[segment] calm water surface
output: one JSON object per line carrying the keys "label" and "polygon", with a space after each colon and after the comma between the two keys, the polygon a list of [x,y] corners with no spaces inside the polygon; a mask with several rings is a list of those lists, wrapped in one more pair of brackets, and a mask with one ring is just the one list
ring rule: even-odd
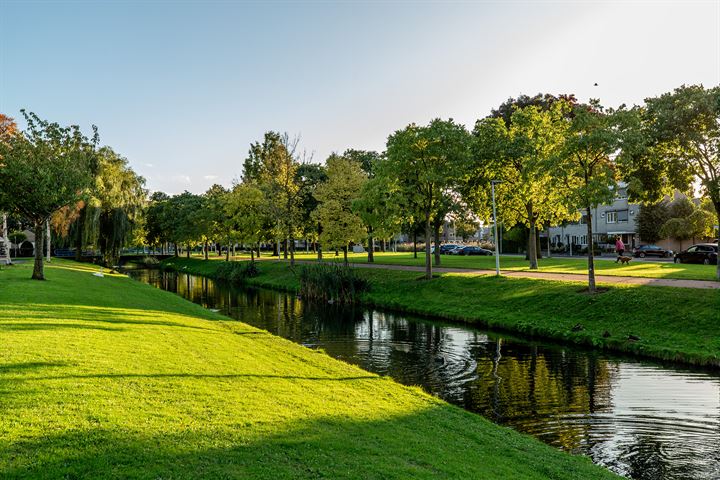
{"label": "calm water surface", "polygon": [[687,369],[540,342],[528,341],[484,330],[366,308],[342,308],[306,303],[292,295],[266,290],[233,288],[201,277],[147,270],[129,272],[133,278],[172,292],[208,308],[216,309],[228,316],[313,348],[322,348],[330,355],[382,375],[389,375],[401,383],[421,386],[430,393],[499,423],[530,434],[565,451],[584,454],[617,473],[637,479],[720,479],[720,373],[697,369]]}

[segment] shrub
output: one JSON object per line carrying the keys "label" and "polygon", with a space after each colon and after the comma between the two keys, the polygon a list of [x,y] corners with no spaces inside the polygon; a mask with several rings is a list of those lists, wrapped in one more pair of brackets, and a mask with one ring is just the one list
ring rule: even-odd
{"label": "shrub", "polygon": [[300,293],[305,298],[336,303],[353,303],[357,301],[360,293],[368,290],[370,285],[366,279],[359,277],[354,269],[339,263],[319,263],[303,266],[300,272]]}
{"label": "shrub", "polygon": [[245,282],[247,278],[251,278],[256,276],[260,273],[256,262],[224,262],[216,269],[215,277],[219,280],[231,283],[240,284]]}
{"label": "shrub", "polygon": [[160,262],[157,258],[157,257],[150,256],[146,256],[141,259],[141,264],[148,268],[154,268],[158,267]]}

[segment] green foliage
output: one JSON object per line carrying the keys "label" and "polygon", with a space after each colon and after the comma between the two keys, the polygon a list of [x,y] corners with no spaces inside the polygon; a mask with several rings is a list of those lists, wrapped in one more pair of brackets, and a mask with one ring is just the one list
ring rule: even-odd
{"label": "green foliage", "polygon": [[446,121],[435,119],[426,126],[408,125],[405,129],[397,131],[388,138],[386,155],[388,159],[383,162],[379,174],[386,178],[395,202],[400,208],[408,222],[415,225],[424,225],[427,244],[425,250],[426,266],[425,279],[432,279],[432,267],[429,240],[432,235],[432,222],[435,216],[447,215],[448,207],[452,202],[452,193],[458,189],[460,175],[470,157],[470,136],[464,126],[457,124],[451,119]]}
{"label": "green foliage", "polygon": [[126,160],[108,147],[103,147],[97,153],[98,163],[93,182],[86,199],[83,223],[85,244],[90,243],[99,247],[105,266],[110,267],[118,264],[120,251],[132,237],[134,229],[140,225],[143,210],[145,206],[147,192],[144,188],[145,180],[134,172]]}
{"label": "green foliage", "polygon": [[334,263],[318,263],[310,265],[302,265],[299,276],[300,292],[303,297],[308,299],[347,304],[359,301],[359,295],[370,289],[370,283],[357,273],[355,269],[348,266]]}
{"label": "green foliage", "polygon": [[257,262],[221,262],[215,272],[214,278],[234,284],[242,284],[246,282],[248,278],[256,277],[260,272]]}
{"label": "green foliage", "polygon": [[654,243],[663,238],[662,227],[669,218],[669,210],[667,201],[662,201],[654,204],[641,205],[637,220],[637,224],[638,232],[642,241],[648,243]]}
{"label": "green foliage", "polygon": [[697,205],[685,197],[680,197],[671,203],[669,209],[669,218],[663,225],[661,229],[661,234],[665,237],[675,238],[679,240],[683,240],[712,237],[714,235],[716,216],[710,207],[712,204],[706,203],[704,207]]}
{"label": "green foliage", "polygon": [[27,239],[27,235],[23,232],[19,231],[14,231],[9,233],[8,238],[13,244],[18,245],[25,241]]}
{"label": "green foliage", "polygon": [[531,268],[537,268],[537,254],[535,238],[535,228],[548,224],[554,224],[578,218],[577,205],[569,201],[571,191],[566,180],[566,172],[557,167],[562,164],[561,154],[570,124],[567,118],[571,108],[569,103],[556,99],[545,107],[531,105],[515,109],[508,119],[489,117],[478,121],[473,132],[475,138],[474,151],[475,166],[470,173],[476,188],[489,190],[491,180],[502,180],[495,187],[499,221],[510,228],[520,223],[528,227],[531,233],[528,243],[528,252]]}
{"label": "green foliage", "polygon": [[326,163],[327,175],[327,181],[317,186],[314,196],[318,202],[317,217],[322,226],[322,232],[319,237],[324,248],[346,248],[351,243],[358,243],[365,238],[365,230],[361,218],[353,210],[353,202],[360,196],[363,185],[367,180],[366,174],[362,171],[359,163],[334,154],[328,158]]}
{"label": "green foliage", "polygon": [[0,189],[3,193],[0,197],[0,210],[19,213],[33,224],[37,238],[35,265],[32,278],[40,280],[44,279],[43,266],[43,230],[46,220],[56,211],[81,199],[83,192],[90,186],[96,162],[97,131],[92,140],[88,140],[77,126],[64,127],[41,119],[36,115],[22,110],[28,128],[20,134],[10,136],[6,141],[0,142]]}

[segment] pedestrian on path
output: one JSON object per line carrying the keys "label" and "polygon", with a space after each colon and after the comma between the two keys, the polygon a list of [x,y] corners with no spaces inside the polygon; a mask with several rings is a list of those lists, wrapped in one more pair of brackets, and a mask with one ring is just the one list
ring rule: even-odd
{"label": "pedestrian on path", "polygon": [[619,257],[623,256],[623,254],[625,250],[625,246],[620,236],[616,236],[615,248],[618,256]]}

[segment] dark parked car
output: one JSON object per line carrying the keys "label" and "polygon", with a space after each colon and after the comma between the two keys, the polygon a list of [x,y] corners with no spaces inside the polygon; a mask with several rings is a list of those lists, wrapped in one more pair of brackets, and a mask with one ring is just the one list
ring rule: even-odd
{"label": "dark parked car", "polygon": [[493,255],[493,252],[479,247],[473,246],[468,246],[456,249],[451,252],[452,255]]}
{"label": "dark parked car", "polygon": [[705,244],[699,244],[693,245],[686,249],[676,254],[674,258],[675,263],[698,263],[708,265],[717,263],[718,253],[718,244],[713,244],[707,243]]}
{"label": "dark parked car", "polygon": [[440,246],[440,253],[443,254],[448,254],[453,250],[457,248],[462,247],[461,246],[454,244],[444,244]]}
{"label": "dark parked car", "polygon": [[665,249],[656,245],[643,245],[634,249],[633,253],[635,257],[645,258],[647,256],[666,257],[670,257],[674,254],[671,250]]}

